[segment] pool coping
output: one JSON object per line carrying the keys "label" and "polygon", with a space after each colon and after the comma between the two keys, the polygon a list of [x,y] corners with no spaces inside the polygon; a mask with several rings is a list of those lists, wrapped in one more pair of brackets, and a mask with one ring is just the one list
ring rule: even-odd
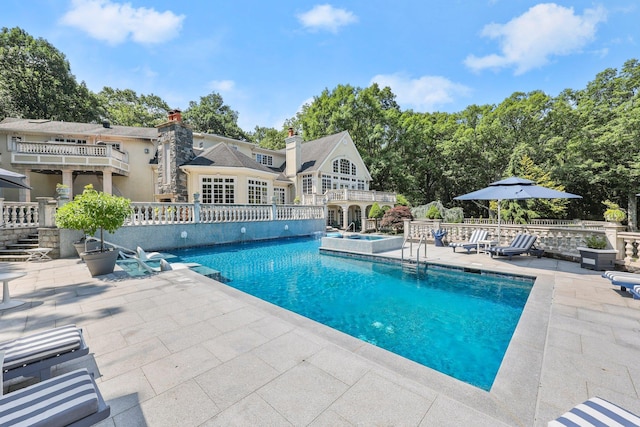
{"label": "pool coping", "polygon": [[[542,370],[555,279],[552,274],[538,274],[535,278],[531,291],[490,391],[484,390],[357,338],[220,282],[224,291],[235,297],[252,304],[275,316],[313,333],[390,371],[394,372],[468,406],[508,425],[533,425],[536,417],[539,387]],[[449,261],[427,262],[459,269],[476,269],[496,273],[530,278],[534,276],[514,272],[507,268],[480,268]],[[351,253],[355,256],[397,263],[399,258],[383,254]]]}
{"label": "pool coping", "polygon": [[[409,360],[397,354],[388,352],[411,363],[407,364],[399,364],[392,358],[378,355],[374,349],[359,350],[358,354],[368,354],[376,362],[388,368],[396,370],[400,365],[402,374],[430,385],[435,383],[434,388],[459,401],[473,408],[508,424],[533,425],[537,410],[538,392],[542,370],[553,295],[554,276],[549,274],[532,275],[513,272],[508,268],[482,268],[454,262],[439,260],[435,262],[427,258],[423,263],[467,271],[476,270],[490,273],[534,279],[533,285],[490,391],[486,391],[428,367]],[[320,247],[320,252],[333,256],[340,256],[393,263],[403,262],[397,256],[344,251]],[[414,262],[408,258],[405,262]],[[376,349],[381,348],[368,344]]]}

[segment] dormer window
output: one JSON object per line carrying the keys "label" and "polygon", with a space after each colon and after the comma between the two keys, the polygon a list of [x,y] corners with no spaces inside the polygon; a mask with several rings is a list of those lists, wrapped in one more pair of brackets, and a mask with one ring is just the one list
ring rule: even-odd
{"label": "dormer window", "polygon": [[273,156],[259,153],[255,153],[255,158],[256,162],[267,166],[272,166],[273,164]]}

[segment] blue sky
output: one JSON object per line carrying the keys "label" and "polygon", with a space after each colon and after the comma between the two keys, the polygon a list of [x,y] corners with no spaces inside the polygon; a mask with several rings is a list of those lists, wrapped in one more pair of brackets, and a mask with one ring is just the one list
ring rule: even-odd
{"label": "blue sky", "polygon": [[239,125],[249,131],[257,125],[281,128],[282,122],[323,91],[344,83],[363,88],[374,82],[391,87],[403,109],[425,112],[457,112],[472,104],[497,104],[516,91],[542,90],[553,97],[566,88],[581,89],[605,68],[621,68],[626,60],[640,57],[640,4],[639,0],[558,1],[554,3],[520,0],[461,0],[275,1],[247,0],[226,1],[72,0],[4,0],[0,23],[2,27],[20,27],[36,38],[43,37],[66,55],[74,75],[96,93],[105,86],[161,96],[172,108],[187,109],[189,102],[215,91],[222,95],[226,104],[239,113]]}

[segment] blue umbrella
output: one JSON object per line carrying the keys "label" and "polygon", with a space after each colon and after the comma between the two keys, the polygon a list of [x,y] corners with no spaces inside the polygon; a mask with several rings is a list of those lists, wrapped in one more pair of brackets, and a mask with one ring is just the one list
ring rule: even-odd
{"label": "blue umbrella", "polygon": [[500,226],[501,222],[500,211],[500,205],[502,200],[516,199],[531,199],[535,198],[546,199],[575,198],[583,198],[581,196],[537,185],[534,181],[517,177],[512,177],[491,183],[488,187],[463,195],[454,198],[454,200],[497,200],[498,206],[498,239],[500,236]]}
{"label": "blue umbrella", "polygon": [[32,189],[24,181],[26,178],[26,176],[21,174],[0,168],[0,187],[9,188],[17,188]]}

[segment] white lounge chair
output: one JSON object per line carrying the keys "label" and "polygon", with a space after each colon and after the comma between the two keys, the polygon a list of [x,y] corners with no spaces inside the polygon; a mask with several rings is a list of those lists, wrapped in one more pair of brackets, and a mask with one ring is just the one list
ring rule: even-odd
{"label": "white lounge chair", "polygon": [[479,241],[487,239],[488,231],[479,229],[475,229],[472,233],[468,241],[464,242],[457,242],[449,243],[449,247],[452,247],[454,253],[456,250],[456,248],[461,248],[466,249],[468,254],[473,249],[477,250]]}
{"label": "white lounge chair", "polygon": [[74,325],[67,325],[8,341],[0,343],[0,351],[5,353],[2,373],[5,380],[21,377],[38,377],[42,380],[51,377],[51,367],[59,364],[88,354],[89,349],[83,338],[82,330]]}
{"label": "white lounge chair", "polygon": [[148,253],[144,251],[139,245],[136,249],[137,257],[144,262],[151,260],[157,260],[164,259],[164,257],[161,253],[157,252],[152,252]]}
{"label": "white lounge chair", "polygon": [[628,411],[612,403],[598,397],[594,397],[576,406],[558,418],[548,423],[548,427],[567,426],[624,426],[628,427],[635,426],[640,426],[640,418]]}

